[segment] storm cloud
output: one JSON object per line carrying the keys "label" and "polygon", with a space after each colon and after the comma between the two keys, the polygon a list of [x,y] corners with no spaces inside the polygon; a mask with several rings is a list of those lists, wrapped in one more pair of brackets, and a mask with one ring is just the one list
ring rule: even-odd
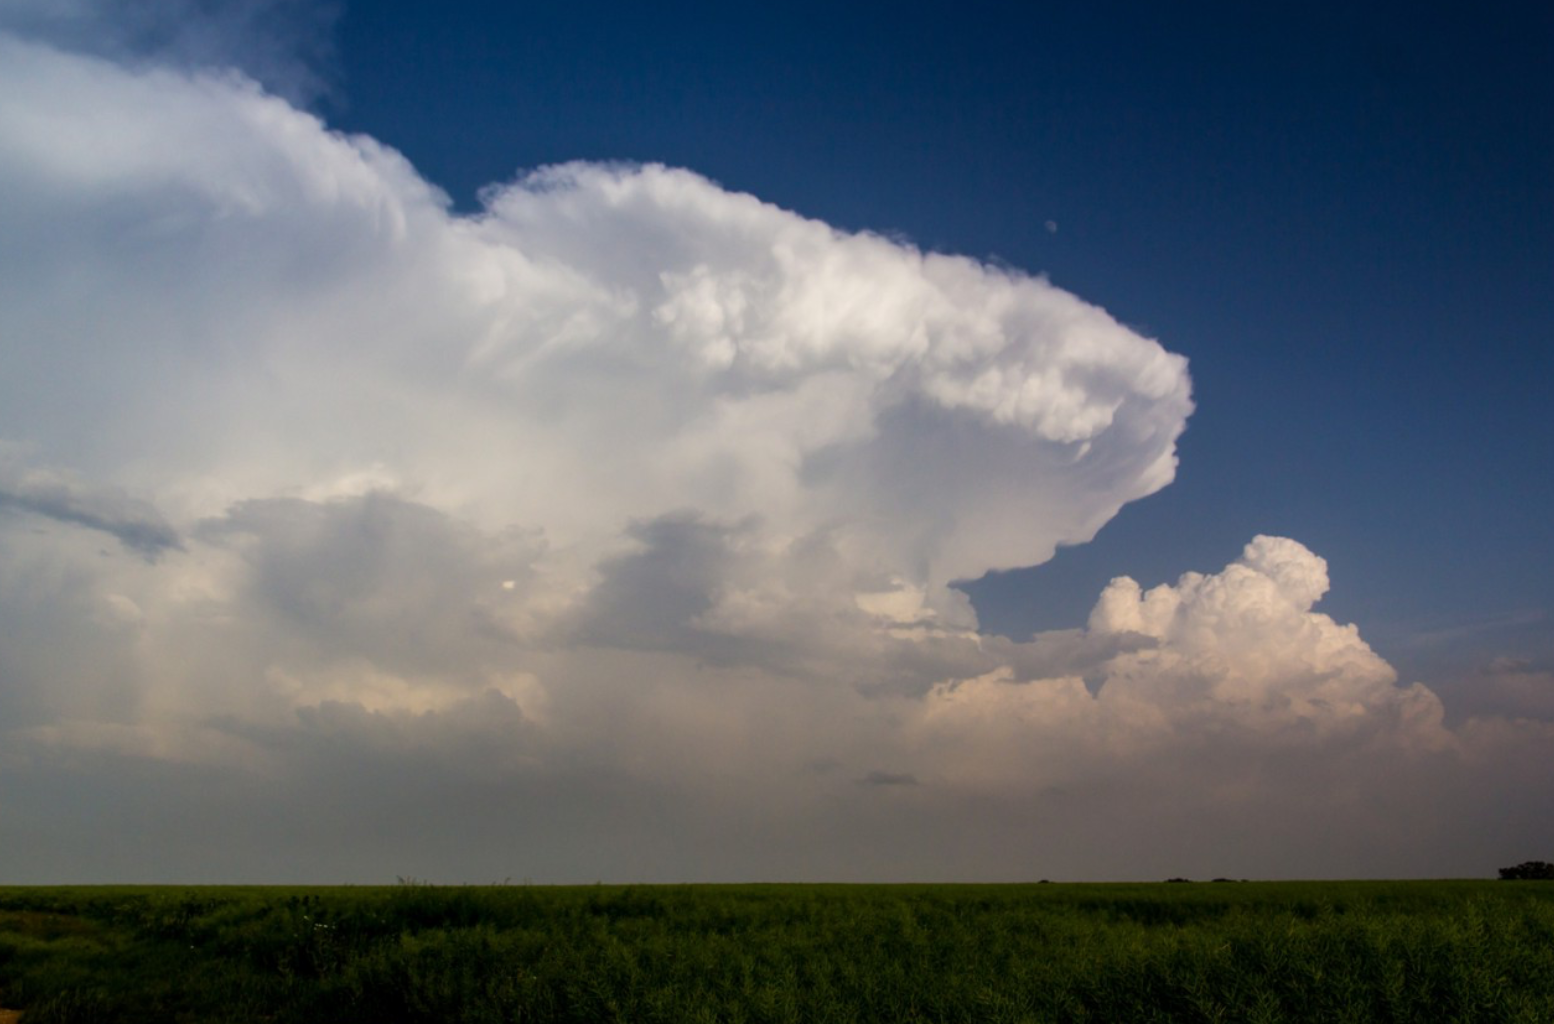
{"label": "storm cloud", "polygon": [[[1123,578],[1104,590],[1086,627],[1014,641],[983,635],[957,580],[1043,561],[1170,482],[1193,399],[1185,359],[1041,277],[810,220],[682,169],[580,162],[539,169],[487,189],[481,212],[463,217],[397,153],[368,138],[343,136],[242,74],[100,47],[45,45],[36,34],[0,36],[0,341],[0,483],[0,728],[1,826],[19,878],[452,878],[1023,877],[1084,868],[1131,877],[1277,820],[1314,827],[1307,839],[1249,840],[1223,874],[1277,873],[1299,849],[1319,871],[1369,872],[1406,855],[1398,841],[1324,849],[1313,823],[1332,813],[1369,838],[1363,808],[1388,800],[1421,829],[1444,819],[1414,783],[1426,778],[1452,807],[1468,808],[1510,763],[1549,743],[1546,725],[1489,718],[1450,731],[1432,692],[1399,681],[1357,633],[1313,609],[1329,585],[1324,561],[1291,539],[1257,537],[1229,567],[1147,590]],[[116,854],[78,843],[97,807]]]}

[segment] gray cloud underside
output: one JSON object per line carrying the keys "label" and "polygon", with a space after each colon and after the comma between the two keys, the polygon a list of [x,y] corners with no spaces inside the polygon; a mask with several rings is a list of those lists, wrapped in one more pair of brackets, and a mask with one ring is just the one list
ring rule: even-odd
{"label": "gray cloud underside", "polygon": [[181,548],[178,532],[148,503],[131,497],[116,488],[85,485],[61,473],[35,469],[23,470],[0,463],[0,511],[13,510],[106,533],[116,538],[125,546],[152,560],[165,551]]}
{"label": "gray cloud underside", "polygon": [[369,139],[343,137],[241,77],[93,45],[91,57],[0,34],[0,509],[0,779],[0,838],[17,880],[464,879],[964,878],[1481,872],[1550,839],[1547,682],[1535,666],[1500,666],[1483,712],[1449,728],[1435,694],[1399,681],[1356,630],[1314,610],[1328,583],[1325,561],[1292,540],[1260,536],[1229,566],[1148,590],[1121,578],[1100,595],[1087,627],[1015,641],[983,635],[955,580],[1047,559],[1058,544],[1084,542],[1122,506],[1168,485],[1192,401],[1184,360],[1041,278],[822,225],[672,168],[573,163],[490,189],[481,215],[458,218],[401,157]]}

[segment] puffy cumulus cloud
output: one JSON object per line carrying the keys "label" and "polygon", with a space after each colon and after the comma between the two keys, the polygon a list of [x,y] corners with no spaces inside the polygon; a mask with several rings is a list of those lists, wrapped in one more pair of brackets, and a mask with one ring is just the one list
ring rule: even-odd
{"label": "puffy cumulus cloud", "polygon": [[1113,581],[1100,596],[1084,633],[1039,635],[1027,648],[1040,649],[1060,640],[1067,656],[1019,669],[1017,657],[975,678],[944,681],[927,696],[918,728],[951,752],[943,770],[951,776],[1041,778],[1057,783],[1096,769],[1098,760],[1115,765],[1201,745],[1250,744],[1262,750],[1310,748],[1338,743],[1420,757],[1452,751],[1458,741],[1444,726],[1442,706],[1434,694],[1419,684],[1399,688],[1395,672],[1362,641],[1357,630],[1311,609],[1328,586],[1326,561],[1290,539],[1259,536],[1247,545],[1242,557],[1215,575],[1192,573],[1146,591],[1126,576]]}
{"label": "puffy cumulus cloud", "polygon": [[1092,633],[1138,633],[1156,642],[1152,648],[1123,655],[1111,665],[1104,688],[1129,699],[1150,702],[1169,687],[1172,705],[1210,707],[1219,712],[1259,720],[1333,727],[1366,720],[1382,708],[1392,708],[1409,719],[1439,726],[1440,704],[1422,685],[1399,691],[1395,672],[1361,640],[1356,626],[1341,626],[1310,608],[1328,589],[1327,563],[1293,540],[1261,536],[1248,544],[1241,558],[1217,575],[1186,574],[1175,586],[1163,585],[1144,592],[1128,578],[1112,581],[1089,618]]}
{"label": "puffy cumulus cloud", "polygon": [[[1043,560],[1170,481],[1191,395],[1184,360],[1045,280],[821,224],[663,166],[575,164],[541,170],[487,192],[483,213],[463,218],[398,155],[369,139],[342,136],[243,77],[73,52],[0,35],[0,739],[0,846],[37,851],[18,877],[254,878],[878,878],[1181,873],[1231,842],[1246,853],[1213,873],[1362,871],[1409,855],[1374,822],[1443,834],[1441,807],[1477,808],[1514,750],[1521,771],[1549,741],[1540,723],[1484,719],[1451,733],[1429,691],[1398,682],[1357,633],[1312,609],[1328,586],[1323,560],[1291,541],[1259,537],[1233,566],[1146,591],[1124,579],[1105,590],[1087,627],[1013,641],[983,636],[956,579]],[[1340,821],[1351,845],[1321,844]]]}

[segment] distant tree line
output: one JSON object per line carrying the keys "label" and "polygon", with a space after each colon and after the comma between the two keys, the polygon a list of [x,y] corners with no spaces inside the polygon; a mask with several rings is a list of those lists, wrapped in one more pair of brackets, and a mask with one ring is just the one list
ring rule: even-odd
{"label": "distant tree line", "polygon": [[1497,869],[1501,880],[1554,880],[1554,864],[1543,861],[1527,861],[1511,867]]}

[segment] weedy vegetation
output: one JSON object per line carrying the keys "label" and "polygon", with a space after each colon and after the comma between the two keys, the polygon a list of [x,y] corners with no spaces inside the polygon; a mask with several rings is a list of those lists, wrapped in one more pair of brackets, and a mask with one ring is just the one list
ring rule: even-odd
{"label": "weedy vegetation", "polygon": [[1514,882],[761,886],[440,887],[416,884],[377,888],[107,887],[0,888],[0,1006],[23,1010],[22,1024],[217,1022],[471,1022],[598,1022],[859,1024],[863,1022],[1408,1022],[1554,1022],[1554,885]]}

